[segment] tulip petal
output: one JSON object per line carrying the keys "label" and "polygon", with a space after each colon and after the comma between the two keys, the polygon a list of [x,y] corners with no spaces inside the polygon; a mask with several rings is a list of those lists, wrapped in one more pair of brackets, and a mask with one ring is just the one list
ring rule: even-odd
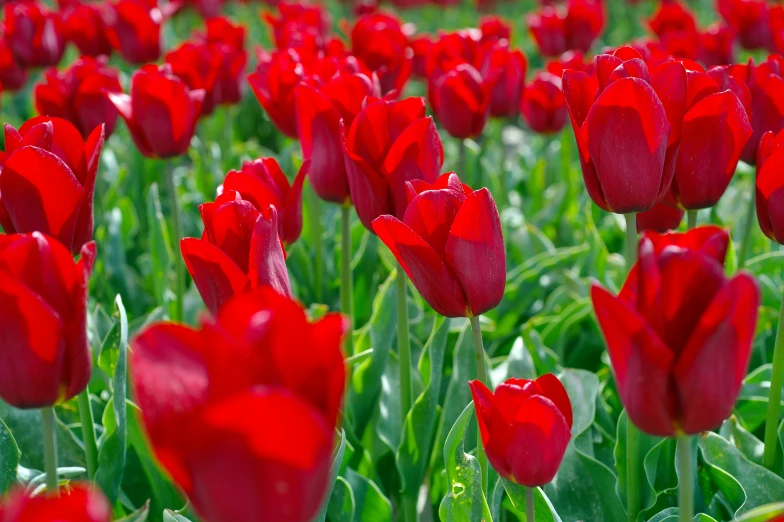
{"label": "tulip petal", "polygon": [[473,399],[482,441],[484,446],[488,445],[491,435],[490,429],[492,417],[494,398],[493,394],[485,384],[478,380],[471,380],[469,384]]}
{"label": "tulip petal", "polygon": [[440,256],[444,258],[445,247],[454,221],[466,197],[462,192],[451,190],[428,190],[419,194],[406,209],[403,221],[408,226],[433,248]]}
{"label": "tulip petal", "polygon": [[568,426],[571,429],[573,422],[573,415],[571,403],[567,392],[560,380],[552,374],[547,373],[536,379],[535,384],[539,394],[552,401],[564,417]]}
{"label": "tulip petal", "polygon": [[302,195],[305,178],[308,176],[311,162],[305,161],[298,172],[290,189],[284,200],[281,212],[283,215],[281,228],[282,232],[281,236],[285,244],[290,245],[300,237],[302,229]]}
{"label": "tulip petal", "polygon": [[250,241],[250,255],[248,276],[252,289],[264,285],[269,286],[282,295],[290,297],[291,293],[289,278],[286,266],[284,253],[278,231],[278,221],[277,212],[274,207],[270,207],[270,220],[263,217],[257,218]]}
{"label": "tulip petal", "polygon": [[207,241],[191,238],[186,238],[181,241],[181,250],[187,268],[208,310],[215,315],[223,304],[231,298],[244,292],[249,284],[246,274],[219,248]]}

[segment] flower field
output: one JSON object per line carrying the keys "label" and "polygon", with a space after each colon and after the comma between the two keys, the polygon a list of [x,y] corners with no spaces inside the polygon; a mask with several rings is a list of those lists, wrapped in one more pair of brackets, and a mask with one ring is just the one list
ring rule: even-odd
{"label": "flower field", "polygon": [[0,0],[0,371],[0,522],[723,522],[784,522],[784,306],[784,75],[784,4],[762,0],[475,0],[391,0],[240,2],[225,0]]}

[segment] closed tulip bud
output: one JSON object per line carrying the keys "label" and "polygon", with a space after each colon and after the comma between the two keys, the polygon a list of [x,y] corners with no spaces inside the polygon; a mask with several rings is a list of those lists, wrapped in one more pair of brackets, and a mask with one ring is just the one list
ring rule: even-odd
{"label": "closed tulip bud", "polygon": [[571,50],[587,52],[603,29],[604,23],[604,15],[602,3],[592,0],[570,0],[565,7],[544,6],[537,12],[527,15],[526,19],[536,43],[543,55],[555,57]]}
{"label": "closed tulip bud", "polygon": [[639,261],[617,297],[597,285],[592,286],[591,295],[598,322],[606,340],[619,394],[631,421],[644,432],[658,436],[692,435],[717,428],[730,414],[740,392],[749,361],[759,307],[759,291],[754,278],[743,272],[728,280],[721,263],[726,252],[727,233],[707,226],[707,230],[695,229],[686,234],[644,237],[639,245]]}
{"label": "closed tulip bud", "polygon": [[62,57],[65,47],[64,28],[59,13],[53,12],[41,4],[35,3],[8,3],[4,9],[5,26],[4,39],[17,59],[25,68],[45,67],[57,65]]}
{"label": "closed tulip bud", "polygon": [[476,137],[481,134],[488,119],[490,103],[495,84],[496,78],[483,78],[477,69],[467,63],[462,63],[439,77],[429,79],[433,86],[429,90],[429,101],[434,113],[440,124],[449,134],[456,138],[461,139]]}
{"label": "closed tulip bud", "polygon": [[532,35],[542,55],[547,56],[558,56],[569,50],[565,33],[563,16],[559,15],[558,11],[553,7],[546,6],[542,8],[537,12],[531,13],[526,16],[526,21],[530,29]]}
{"label": "closed tulip bud", "polygon": [[119,52],[126,61],[139,65],[158,60],[161,54],[161,32],[164,21],[171,14],[169,10],[165,13],[157,7],[148,5],[148,3],[136,0],[119,0],[112,4],[108,4],[104,16],[104,21],[108,30],[107,35],[113,48]]}
{"label": "closed tulip bud", "polygon": [[[299,304],[266,288],[228,302],[215,321],[206,321],[198,331],[181,325],[163,323],[148,327],[133,340],[130,361],[131,379],[145,429],[158,460],[182,489],[204,521],[251,522],[267,521],[308,522],[314,519],[327,492],[336,427],[347,378],[340,346],[348,324],[339,314],[329,314],[311,323]],[[231,501],[227,501],[227,486],[231,485]]]}
{"label": "closed tulip bud", "polygon": [[28,75],[21,63],[17,60],[8,43],[0,35],[0,84],[6,92],[19,90],[26,85]]}
{"label": "closed tulip bud", "polygon": [[112,51],[111,43],[108,36],[106,26],[103,19],[105,7],[101,4],[76,3],[64,10],[64,16],[63,20],[66,39],[74,43],[82,55],[96,57],[103,55],[110,55]]}
{"label": "closed tulip bud", "polygon": [[440,314],[449,317],[470,317],[477,316],[494,308],[502,300],[506,279],[506,262],[502,229],[497,208],[489,191],[485,188],[475,191],[462,184],[454,172],[440,176],[433,185],[417,180],[408,182],[407,187],[410,201],[402,220],[390,215],[381,216],[373,222],[373,230],[392,252],[424,299]]}
{"label": "closed tulip bud", "polygon": [[527,59],[521,51],[509,49],[508,43],[503,42],[497,44],[490,50],[485,58],[482,73],[484,77],[494,78],[495,82],[491,95],[490,108],[490,115],[494,117],[508,118],[516,116],[520,109],[520,100],[523,92],[527,66]]}
{"label": "closed tulip bud", "polygon": [[636,214],[636,226],[638,233],[649,231],[664,233],[678,228],[684,217],[685,211],[669,204],[664,201],[656,204],[652,209]]}
{"label": "closed tulip bud", "polygon": [[500,476],[525,487],[540,487],[552,481],[558,470],[570,441],[573,418],[570,398],[561,382],[553,374],[546,374],[534,380],[512,378],[499,385],[493,394],[481,381],[474,380],[469,383],[474,401],[483,445],[489,462]]}
{"label": "closed tulip bud", "polygon": [[432,184],[439,176],[444,157],[443,148],[438,132],[431,117],[426,117],[425,103],[423,99],[414,97],[399,101],[371,100],[357,116],[347,133],[344,144],[345,166],[350,187],[351,197],[361,221],[369,230],[373,230],[373,221],[381,215],[389,214],[402,219],[408,205],[406,182],[414,180],[421,180]]}
{"label": "closed tulip bud", "polygon": [[12,406],[23,409],[49,407],[71,399],[85,389],[90,378],[92,367],[92,356],[87,337],[87,287],[95,256],[95,245],[91,242],[82,247],[80,260],[75,262],[67,248],[52,238],[36,232],[30,234],[0,235],[0,324],[3,334],[0,356],[0,398]]}
{"label": "closed tulip bud", "polygon": [[198,90],[204,90],[204,99],[201,116],[208,116],[213,112],[220,99],[220,87],[217,83],[222,61],[222,54],[215,48],[204,43],[185,42],[165,55],[165,61],[171,68],[172,74],[180,78],[191,91]]}
{"label": "closed tulip bud", "polygon": [[121,89],[117,71],[106,65],[106,58],[95,59],[85,56],[78,59],[66,70],[47,69],[44,73],[42,82],[36,85],[33,92],[36,109],[42,115],[66,119],[74,125],[85,139],[99,126],[103,123],[106,137],[110,136],[114,131],[118,114],[113,104],[107,99],[106,92],[121,93]]}
{"label": "closed tulip bud", "polygon": [[528,126],[535,132],[543,134],[553,134],[559,132],[564,126],[569,118],[562,90],[562,82],[561,78],[547,72],[540,71],[524,89],[520,107],[520,112]]}
{"label": "closed tulip bud", "polygon": [[186,238],[181,241],[181,250],[185,263],[204,302],[210,312],[215,315],[225,303],[233,297],[263,286],[269,286],[282,295],[290,296],[291,292],[285,261],[285,252],[278,234],[278,214],[275,207],[268,207],[260,211],[234,191],[226,191],[218,197],[214,203],[206,203],[199,206],[205,228],[201,239]]}
{"label": "closed tulip bud", "polygon": [[240,194],[241,198],[249,202],[262,211],[274,206],[277,212],[280,237],[285,245],[291,245],[299,238],[302,228],[302,191],[305,178],[309,167],[308,163],[303,164],[292,186],[274,158],[259,158],[252,161],[246,161],[239,171],[232,170],[226,176],[219,190],[223,192],[234,191]]}
{"label": "closed tulip bud", "polygon": [[295,87],[305,78],[305,70],[296,51],[290,49],[285,51],[275,51],[271,53],[265,53],[260,56],[256,71],[248,76],[248,82],[256,97],[272,122],[280,132],[287,136],[297,138],[295,103]]}
{"label": "closed tulip bud", "polygon": [[67,488],[61,488],[57,497],[42,495],[30,496],[23,488],[13,489],[0,507],[0,522],[48,522],[52,521],[63,522],[111,522],[111,506],[100,490],[85,484],[71,482]]}
{"label": "closed tulip bud", "polygon": [[596,56],[593,76],[580,71],[566,70],[563,76],[563,90],[579,149],[583,175],[589,195],[598,206],[605,210],[621,214],[646,211],[664,198],[672,181],[686,105],[686,73],[683,65],[678,62],[666,62],[649,69],[636,50],[626,47],[612,53]]}
{"label": "closed tulip bud", "polygon": [[93,200],[96,176],[104,140],[103,126],[96,127],[85,142],[74,125],[60,118],[36,117],[23,124],[18,131],[6,123],[5,130],[6,156],[4,165],[0,165],[0,206],[5,210],[0,215],[0,221],[6,233],[18,233],[41,232],[54,237],[75,255],[80,252],[85,244],[93,239]]}
{"label": "closed tulip bud", "polygon": [[378,78],[382,95],[393,91],[402,92],[412,72],[412,62],[413,52],[409,46],[408,34],[413,29],[403,25],[400,20],[391,15],[383,13],[375,13],[358,18],[351,32],[351,38],[352,54],[364,63],[371,71],[375,72]]}
{"label": "closed tulip bud", "polygon": [[695,16],[687,7],[677,2],[663,2],[657,12],[648,22],[651,29],[658,38],[665,49],[675,57],[693,59],[697,57],[699,42],[699,36]]}
{"label": "closed tulip bud", "polygon": [[239,103],[242,98],[245,87],[245,80],[244,75],[248,59],[245,47],[246,31],[243,25],[233,23],[224,17],[216,17],[207,20],[206,40],[209,45],[217,49],[221,58],[216,90],[218,94],[216,102],[223,105],[229,105]]}
{"label": "closed tulip bud", "polygon": [[699,39],[698,59],[704,64],[709,67],[724,65],[729,65],[735,63],[735,53],[734,44],[736,36],[734,31],[729,25],[713,24],[700,34]]}
{"label": "closed tulip bud", "polygon": [[756,192],[756,205],[758,220],[763,233],[773,241],[784,244],[784,201],[782,197],[784,185],[784,130],[776,134],[769,132],[764,135],[760,144],[757,165]]}
{"label": "closed tulip bud", "polygon": [[461,64],[480,64],[485,50],[484,46],[480,44],[481,34],[476,30],[461,30],[451,33],[441,34],[428,53],[426,63],[426,72],[428,80],[428,95],[432,100],[431,87],[435,86],[435,81],[448,72]]}
{"label": "closed tulip bud", "polygon": [[167,64],[160,66],[150,64],[143,67],[132,76],[131,81],[130,95],[119,93],[108,93],[109,98],[125,121],[133,139],[140,152],[147,157],[164,158],[183,155],[187,150],[194,134],[197,121],[201,114],[205,93],[202,89],[190,90],[183,80],[172,74],[171,67]]}

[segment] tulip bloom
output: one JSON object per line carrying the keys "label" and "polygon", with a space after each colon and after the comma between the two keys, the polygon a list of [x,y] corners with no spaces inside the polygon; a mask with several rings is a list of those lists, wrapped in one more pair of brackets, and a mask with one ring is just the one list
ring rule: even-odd
{"label": "tulip bloom", "polygon": [[143,67],[132,76],[130,95],[119,93],[108,93],[109,97],[126,123],[133,139],[140,152],[147,157],[160,158],[167,158],[184,154],[187,150],[195,131],[196,124],[201,113],[205,94],[204,90],[190,90],[182,80],[172,74],[171,66],[167,64],[160,66],[150,64]]}
{"label": "tulip bloom", "polygon": [[181,250],[187,268],[207,308],[213,315],[217,314],[223,304],[233,297],[263,286],[269,286],[282,295],[290,296],[291,292],[284,252],[278,233],[278,215],[275,207],[268,207],[260,211],[234,191],[226,191],[217,198],[215,202],[202,204],[199,208],[205,226],[202,239],[186,238],[181,240]]}
{"label": "tulip bloom", "polygon": [[511,38],[511,29],[508,21],[496,16],[483,16],[479,22],[479,29],[481,33],[481,42],[497,42],[501,40],[505,40],[509,41]]}
{"label": "tulip bloom", "polygon": [[694,15],[688,8],[677,2],[667,2],[661,4],[657,12],[648,22],[652,31],[659,39],[662,45],[668,52],[677,57],[692,59],[696,58],[699,42],[697,23]]}
{"label": "tulip bloom", "polygon": [[410,39],[410,46],[413,52],[412,61],[412,72],[415,77],[422,79],[427,78],[427,62],[429,53],[434,44],[433,38],[428,35],[419,35]]}
{"label": "tulip bloom", "polygon": [[327,11],[321,5],[309,5],[298,2],[291,2],[281,1],[278,5],[278,16],[268,13],[263,16],[264,21],[271,27],[276,47],[280,50],[305,47],[313,48],[314,50],[322,48],[328,38],[331,28],[331,19]]}
{"label": "tulip bloom", "polygon": [[771,132],[766,133],[761,140],[757,164],[756,193],[756,205],[758,220],[763,233],[769,238],[777,243],[784,244],[784,198],[780,197],[784,194],[784,140],[784,130],[775,135]]}
{"label": "tulip bloom", "polygon": [[709,67],[724,65],[729,65],[735,63],[735,55],[734,44],[736,35],[734,30],[727,25],[713,24],[699,35],[699,40],[698,59],[704,64]]}
{"label": "tulip bloom", "polygon": [[49,10],[41,4],[35,3],[10,3],[4,6],[4,38],[13,53],[21,65],[28,68],[53,66],[58,64],[64,52],[65,46],[64,29],[59,14]]}
{"label": "tulip bloom", "polygon": [[570,399],[562,383],[553,374],[546,374],[534,380],[512,378],[499,385],[494,394],[482,381],[474,380],[469,383],[474,401],[483,445],[489,461],[498,474],[510,481],[526,487],[540,487],[552,481],[557,472],[571,438],[573,417]]}
{"label": "tulip bloom", "polygon": [[279,131],[289,137],[296,138],[297,134],[294,89],[305,78],[305,71],[296,50],[290,49],[285,51],[275,51],[271,53],[264,53],[260,55],[256,71],[248,76],[248,82],[256,97],[272,122]]}
{"label": "tulip bloom", "polygon": [[484,79],[477,69],[467,63],[461,63],[451,70],[436,78],[430,77],[429,101],[434,113],[442,127],[452,136],[459,139],[479,136],[482,132],[487,121],[493,91],[495,87],[495,78]]}
{"label": "tulip bloom", "polygon": [[253,204],[260,212],[271,206],[275,206],[278,216],[279,233],[284,244],[289,245],[295,242],[299,238],[302,228],[302,189],[309,166],[308,162],[302,165],[292,186],[274,158],[259,158],[255,160],[244,162],[240,171],[231,170],[226,176],[219,190],[223,192],[234,191],[240,194],[241,198]]}
{"label": "tulip bloom", "polygon": [[14,407],[24,409],[50,407],[70,399],[84,390],[90,378],[92,367],[92,356],[87,337],[87,287],[95,256],[95,245],[92,241],[82,247],[80,260],[75,262],[67,248],[54,239],[37,232],[30,234],[0,235],[0,325],[4,334],[0,347],[0,398]]}
{"label": "tulip bloom", "polygon": [[222,56],[218,49],[203,43],[185,42],[165,55],[165,61],[171,68],[172,74],[180,78],[191,91],[198,90],[204,90],[204,99],[201,116],[208,116],[213,112],[220,99],[220,94],[217,82],[222,62]]}
{"label": "tulip bloom", "polygon": [[506,279],[506,262],[503,236],[498,211],[490,193],[486,188],[474,191],[462,184],[454,172],[440,176],[433,185],[418,180],[407,182],[407,190],[410,200],[402,221],[391,215],[380,216],[373,223],[373,230],[392,252],[424,299],[440,314],[449,317],[470,317],[477,316],[494,308],[502,300]]}
{"label": "tulip bloom", "polygon": [[426,117],[425,101],[421,98],[408,98],[399,102],[379,100],[369,103],[357,116],[347,133],[344,144],[345,166],[350,187],[351,197],[361,221],[369,230],[373,230],[373,221],[381,215],[390,214],[402,219],[408,205],[406,183],[415,179],[433,183],[439,176],[444,157],[443,147],[436,127],[431,117]]}
{"label": "tulip bloom", "polygon": [[558,56],[569,50],[587,52],[604,27],[604,15],[602,3],[592,0],[570,0],[565,9],[546,6],[537,12],[527,15],[526,20],[529,26],[533,37],[542,54],[546,56]]}
{"label": "tulip bloom", "polygon": [[[104,20],[107,28],[107,35],[114,49],[118,51],[127,62],[139,65],[158,60],[161,54],[161,31],[163,23],[173,13],[169,11],[164,13],[161,9],[138,0],[120,0],[112,4],[107,4]],[[175,4],[167,4],[173,11]]]}
{"label": "tulip bloom", "polygon": [[106,26],[103,19],[104,6],[100,4],[77,3],[64,10],[63,20],[66,39],[74,43],[83,56],[97,57],[103,55],[110,55],[112,51],[111,43],[108,36]]}
{"label": "tulip bloom", "polygon": [[592,286],[591,294],[598,321],[606,341],[620,397],[632,422],[645,433],[658,436],[692,435],[717,428],[731,413],[746,375],[757,318],[760,297],[756,282],[749,274],[741,273],[730,280],[726,277],[722,263],[726,249],[726,232],[717,233],[711,226],[707,230],[695,229],[686,234],[673,234],[652,238],[646,235],[640,243],[638,264],[617,297],[597,285]]}
{"label": "tulip bloom", "polygon": [[568,116],[562,89],[562,78],[549,73],[540,71],[536,75],[533,80],[524,90],[520,106],[520,111],[525,121],[533,131],[543,134],[553,134],[559,132],[567,122]]}
{"label": "tulip bloom", "polygon": [[351,32],[351,38],[352,54],[364,63],[369,69],[377,74],[382,94],[386,94],[392,91],[402,92],[412,72],[412,62],[413,52],[409,46],[407,31],[411,32],[409,27],[404,26],[396,17],[382,13],[375,13],[360,17],[356,22]]}
{"label": "tulip bloom", "polygon": [[649,231],[664,233],[678,228],[684,217],[685,211],[669,204],[665,202],[661,202],[656,204],[653,208],[647,211],[636,214],[636,226],[638,233]]}
{"label": "tulip bloom", "polygon": [[[215,321],[206,321],[198,331],[182,325],[161,323],[148,327],[131,342],[131,379],[146,431],[158,460],[183,490],[203,520],[242,522],[274,521],[309,522],[315,517],[328,486],[334,436],[347,377],[340,346],[348,325],[339,314],[328,314],[316,322],[309,322],[301,305],[266,288],[228,302]],[[232,494],[227,502],[228,486]]]}
{"label": "tulip bloom", "polygon": [[244,75],[248,59],[245,47],[246,32],[245,27],[239,24],[234,24],[228,19],[221,17],[207,19],[206,41],[209,45],[217,50],[221,58],[216,91],[216,104],[236,104],[241,100],[245,86]]}
{"label": "tulip bloom", "polygon": [[95,59],[85,56],[78,59],[66,70],[49,69],[44,72],[43,81],[34,87],[34,100],[37,111],[42,115],[66,119],[78,128],[85,140],[99,125],[104,124],[106,138],[114,132],[118,114],[116,109],[106,96],[106,92],[118,93],[122,91],[119,81],[117,71],[107,65],[105,58]]}
{"label": "tulip bloom", "polygon": [[17,91],[26,85],[28,74],[20,62],[16,58],[9,45],[1,36],[0,39],[0,85],[7,91]]}
{"label": "tulip bloom", "polygon": [[96,127],[85,142],[74,126],[67,121],[59,118],[36,117],[23,124],[18,131],[6,123],[5,128],[6,157],[4,165],[0,167],[0,215],[0,221],[6,233],[19,233],[40,232],[53,236],[75,255],[93,238],[93,198],[97,171],[104,140],[103,126]]}
{"label": "tulip bloom", "polygon": [[726,22],[730,26],[737,32],[738,40],[743,48],[751,50],[763,48],[771,49],[772,40],[770,18],[770,8],[765,0],[720,0],[716,2],[718,12]]}
{"label": "tulip bloom", "polygon": [[499,43],[489,51],[482,68],[482,73],[484,77],[494,78],[495,83],[491,93],[490,110],[490,116],[505,118],[514,117],[519,113],[521,96],[522,96],[527,68],[527,60],[524,54],[518,50],[510,50],[507,43]]}
{"label": "tulip bloom", "polygon": [[672,181],[681,135],[681,129],[686,103],[686,73],[683,65],[678,62],[666,62],[649,69],[637,51],[628,47],[595,57],[595,74],[568,70],[563,73],[563,90],[579,149],[583,175],[589,195],[601,209],[621,214],[649,210],[666,195]]}
{"label": "tulip bloom", "polygon": [[46,522],[55,520],[59,522],[111,522],[111,507],[108,501],[100,490],[89,485],[71,482],[68,487],[60,489],[59,496],[55,497],[44,495],[30,496],[23,488],[13,489],[0,508],[0,522],[30,522],[35,521]]}

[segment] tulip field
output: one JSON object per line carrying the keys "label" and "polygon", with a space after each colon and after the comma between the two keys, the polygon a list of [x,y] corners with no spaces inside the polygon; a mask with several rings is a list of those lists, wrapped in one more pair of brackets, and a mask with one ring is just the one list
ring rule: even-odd
{"label": "tulip field", "polygon": [[784,57],[784,3],[764,0],[252,0],[0,0],[0,378],[0,522],[784,522]]}

